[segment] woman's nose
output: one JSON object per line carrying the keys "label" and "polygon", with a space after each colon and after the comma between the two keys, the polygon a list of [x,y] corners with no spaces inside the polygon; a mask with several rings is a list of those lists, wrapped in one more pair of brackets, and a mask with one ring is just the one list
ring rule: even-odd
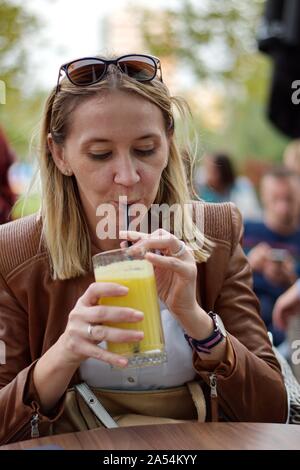
{"label": "woman's nose", "polygon": [[123,158],[118,161],[117,166],[114,177],[114,183],[125,186],[129,187],[134,185],[140,181],[140,177],[135,166],[134,162],[132,162],[131,158]]}

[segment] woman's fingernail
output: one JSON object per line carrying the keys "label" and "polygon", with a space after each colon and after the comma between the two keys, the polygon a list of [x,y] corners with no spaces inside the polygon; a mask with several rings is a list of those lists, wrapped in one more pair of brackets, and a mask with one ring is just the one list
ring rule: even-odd
{"label": "woman's fingernail", "polygon": [[144,332],[140,331],[138,332],[137,332],[135,336],[136,336],[137,339],[143,339],[144,335]]}
{"label": "woman's fingernail", "polygon": [[151,252],[147,251],[149,252],[145,252],[145,256],[148,257],[153,257],[154,254],[155,256],[155,253]]}
{"label": "woman's fingernail", "polygon": [[125,286],[120,286],[122,285],[118,286],[119,293],[120,292],[124,292],[124,293],[128,292],[129,288]]}
{"label": "woman's fingernail", "polygon": [[123,358],[125,359],[118,359],[117,364],[118,366],[125,367],[127,364],[127,359]]}
{"label": "woman's fingernail", "polygon": [[143,312],[139,311],[134,311],[134,317],[140,319],[142,319],[144,316]]}

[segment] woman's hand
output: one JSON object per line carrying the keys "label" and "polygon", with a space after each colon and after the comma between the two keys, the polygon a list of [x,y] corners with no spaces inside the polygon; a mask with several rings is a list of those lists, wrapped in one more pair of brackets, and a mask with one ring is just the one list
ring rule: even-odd
{"label": "woman's hand", "polygon": [[139,341],[143,338],[143,332],[134,330],[121,329],[109,326],[105,326],[105,323],[128,322],[134,323],[142,320],[143,313],[130,308],[98,305],[98,301],[102,297],[122,296],[128,294],[128,288],[115,283],[98,283],[96,282],[91,284],[85,292],[78,300],[73,310],[71,311],[65,331],[59,339],[62,360],[70,365],[78,365],[84,360],[91,357],[119,367],[125,367],[127,364],[127,359],[121,356],[110,352],[98,346],[99,342],[106,341],[120,343],[134,342]]}
{"label": "woman's hand", "polygon": [[284,260],[280,262],[273,261],[271,260],[267,260],[264,267],[263,274],[268,281],[273,284],[278,286],[287,287],[291,286],[297,279],[297,275],[295,269],[295,264],[293,258],[288,254]]}
{"label": "woman's hand", "polygon": [[151,252],[145,253],[145,258],[153,263],[159,297],[173,314],[179,318],[192,313],[199,309],[196,298],[196,291],[197,269],[195,260],[192,251],[186,246],[180,257],[174,257],[171,253],[177,253],[181,248],[183,242],[162,228],[150,234],[132,231],[120,231],[120,238],[134,242],[132,248],[137,247],[147,250],[159,250],[161,254],[156,254]]}
{"label": "woman's hand", "polygon": [[[165,230],[160,229],[150,234],[132,231],[120,231],[119,235],[121,239],[130,241],[134,243],[131,249],[159,250],[161,254],[155,254],[151,252],[147,252],[144,257],[153,263],[159,297],[164,302],[168,309],[177,319],[187,334],[202,341],[213,333],[213,323],[211,317],[201,308],[196,299],[197,267],[192,251],[186,246],[178,258],[171,255],[177,254],[182,247],[183,242]],[[209,357],[211,361],[222,362],[226,353],[226,341],[222,341],[214,348]],[[125,247],[126,242],[121,242],[121,246]]]}
{"label": "woman's hand", "polygon": [[57,341],[37,362],[34,369],[33,379],[43,413],[48,413],[57,403],[67,388],[74,373],[82,361],[91,357],[119,367],[125,367],[128,362],[126,358],[103,349],[97,345],[103,340],[120,343],[140,341],[143,337],[143,332],[115,328],[110,326],[104,326],[105,322],[137,322],[142,320],[144,314],[129,308],[98,305],[98,300],[102,297],[121,296],[127,294],[128,288],[115,283],[92,283],[78,300],[74,308],[69,315],[68,323],[64,332]]}

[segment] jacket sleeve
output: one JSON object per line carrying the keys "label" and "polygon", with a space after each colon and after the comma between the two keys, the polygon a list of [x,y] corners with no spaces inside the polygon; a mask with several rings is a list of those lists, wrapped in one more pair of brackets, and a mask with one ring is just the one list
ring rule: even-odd
{"label": "jacket sleeve", "polygon": [[[215,366],[217,381],[218,402],[227,417],[233,421],[258,422],[286,422],[288,412],[287,395],[280,367],[275,357],[263,322],[260,315],[258,301],[252,289],[252,272],[246,257],[241,246],[243,227],[241,216],[235,206],[231,203],[232,231],[232,248],[227,270],[223,285],[214,307],[216,312],[221,316],[228,333],[228,342],[227,353],[225,361]],[[194,363],[196,371],[209,384],[207,370],[210,366],[208,361],[202,361],[198,354],[194,354]]]}
{"label": "jacket sleeve", "polygon": [[[0,344],[1,348],[0,367],[0,444],[21,440],[30,437],[31,432],[31,421],[33,416],[37,416],[41,425],[40,429],[44,430],[59,416],[48,417],[41,414],[39,403],[39,398],[34,386],[32,377],[34,367],[36,362],[31,359],[28,335],[28,315],[19,304],[2,277],[0,275]],[[58,407],[59,410],[58,415],[63,411]]]}

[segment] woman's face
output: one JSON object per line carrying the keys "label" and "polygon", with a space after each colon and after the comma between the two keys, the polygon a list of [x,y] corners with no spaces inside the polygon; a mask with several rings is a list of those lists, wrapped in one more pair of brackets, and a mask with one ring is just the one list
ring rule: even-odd
{"label": "woman's face", "polygon": [[62,150],[61,161],[75,176],[84,210],[90,221],[95,220],[97,207],[103,203],[117,203],[120,196],[127,196],[128,203],[143,203],[148,209],[155,199],[158,190],[161,174],[168,161],[169,143],[161,110],[149,101],[137,95],[115,90],[104,93],[100,96],[91,98],[79,105],[72,114],[70,122],[70,129]]}

